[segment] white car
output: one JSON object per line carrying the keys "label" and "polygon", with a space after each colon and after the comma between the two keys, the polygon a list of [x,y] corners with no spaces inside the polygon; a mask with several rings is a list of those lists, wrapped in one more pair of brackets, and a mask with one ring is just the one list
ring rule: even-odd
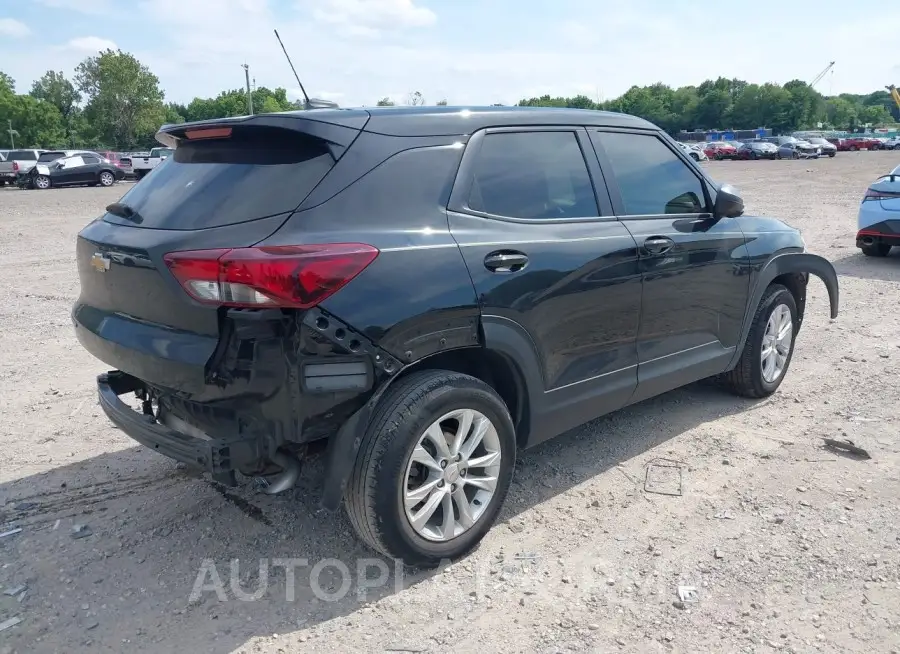
{"label": "white car", "polygon": [[681,142],[677,143],[690,157],[696,161],[705,161],[709,159],[703,150],[699,145]]}
{"label": "white car", "polygon": [[164,160],[175,151],[170,148],[159,147],[151,150],[148,156],[132,156],[131,159],[133,173],[138,181],[140,180],[154,169]]}
{"label": "white car", "polygon": [[882,146],[883,148],[892,150],[900,148],[900,137],[895,136],[895,137],[890,138],[883,141]]}
{"label": "white car", "polygon": [[867,188],[861,203],[858,215],[858,230],[856,238],[856,246],[867,256],[883,257],[888,255],[893,246],[900,246],[900,165],[889,173],[879,178]]}

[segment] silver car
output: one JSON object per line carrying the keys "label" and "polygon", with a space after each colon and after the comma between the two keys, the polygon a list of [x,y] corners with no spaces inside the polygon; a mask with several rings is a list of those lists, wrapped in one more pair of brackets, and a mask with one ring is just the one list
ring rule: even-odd
{"label": "silver car", "polygon": [[837,147],[825,139],[820,137],[811,137],[804,140],[820,149],[820,155],[832,157],[836,156],[837,151]]}
{"label": "silver car", "polygon": [[787,158],[794,159],[819,158],[821,151],[817,146],[805,141],[793,140],[784,143],[779,146],[778,150],[777,159],[783,159]]}

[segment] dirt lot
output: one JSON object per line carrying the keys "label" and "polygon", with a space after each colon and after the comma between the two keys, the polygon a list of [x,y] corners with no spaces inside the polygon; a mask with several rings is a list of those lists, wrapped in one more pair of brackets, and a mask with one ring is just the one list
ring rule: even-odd
{"label": "dirt lot", "polygon": [[[853,244],[857,205],[867,183],[900,162],[900,154],[862,152],[819,161],[727,162],[708,164],[715,177],[740,186],[751,212],[773,214],[802,229],[810,249],[831,259],[841,275],[841,315],[829,321],[824,286],[816,279],[790,372],[779,393],[764,402],[741,401],[705,385],[691,386],[599,420],[521,456],[503,519],[471,557],[435,573],[415,573],[376,559],[354,540],[345,516],[318,512],[316,489],[323,470],[318,460],[307,464],[299,488],[277,498],[259,494],[250,484],[226,493],[112,429],[95,404],[94,377],[105,368],[77,346],[68,312],[78,290],[72,251],[76,232],[123,192],[123,188],[40,191],[0,190],[0,357],[0,443],[0,534],[19,526],[22,532],[0,536],[0,622],[18,616],[21,622],[0,632],[0,652],[341,652],[360,651],[553,652],[557,651],[686,652],[900,652],[900,385],[899,251],[885,260],[864,259]],[[646,466],[658,458],[680,463],[681,496],[649,493],[644,488]],[[856,460],[821,448],[821,436],[849,437],[872,453],[871,460]],[[700,602],[677,604],[677,586],[696,586]],[[206,559],[202,580],[210,590],[221,579],[222,598],[213,590],[190,596]],[[292,581],[279,558],[297,560]]]}

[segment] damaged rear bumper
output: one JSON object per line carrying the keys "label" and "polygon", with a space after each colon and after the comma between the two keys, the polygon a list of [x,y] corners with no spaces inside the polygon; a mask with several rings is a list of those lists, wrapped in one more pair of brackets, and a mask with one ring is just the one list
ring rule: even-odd
{"label": "damaged rear bumper", "polygon": [[161,424],[154,415],[133,410],[119,396],[128,393],[145,390],[144,384],[139,380],[118,370],[99,375],[97,381],[100,406],[114,425],[127,435],[139,443],[177,461],[217,476],[227,474],[261,458],[257,439],[234,439],[230,440],[206,439],[180,432]]}

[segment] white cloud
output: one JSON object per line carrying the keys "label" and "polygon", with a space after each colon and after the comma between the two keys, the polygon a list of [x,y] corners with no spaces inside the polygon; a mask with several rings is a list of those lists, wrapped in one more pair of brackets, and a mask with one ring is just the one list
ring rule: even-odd
{"label": "white cloud", "polygon": [[13,38],[22,38],[32,33],[29,27],[20,21],[10,18],[0,18],[0,35],[7,36]]}
{"label": "white cloud", "polygon": [[374,36],[382,32],[403,28],[427,27],[435,24],[438,16],[428,8],[417,6],[413,0],[317,0],[318,7],[314,8],[312,13],[317,20],[337,26],[350,35]]}
{"label": "white cloud", "polygon": [[91,54],[95,54],[110,49],[115,50],[119,47],[113,41],[94,36],[86,36],[72,39],[66,43],[66,48],[80,53]]}
{"label": "white cloud", "polygon": [[88,1],[80,0],[33,0],[40,4],[49,8],[56,9],[68,10],[89,15],[95,15],[106,16],[116,11],[117,7],[111,0],[92,0]]}

